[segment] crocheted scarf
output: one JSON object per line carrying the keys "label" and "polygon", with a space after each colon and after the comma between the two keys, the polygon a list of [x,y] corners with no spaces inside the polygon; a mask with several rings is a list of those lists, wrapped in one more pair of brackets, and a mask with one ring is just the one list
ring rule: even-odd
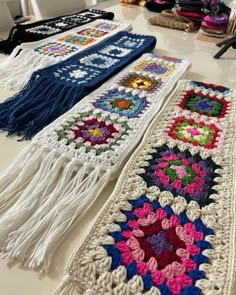
{"label": "crocheted scarf", "polygon": [[[8,170],[0,174],[0,246],[2,257],[9,262],[19,261],[25,267],[47,271],[56,249],[71,228],[78,222],[78,218],[86,211],[109,181],[115,178],[135,147],[139,142],[145,130],[155,115],[159,110],[166,96],[173,88],[175,84],[189,66],[189,62],[183,60],[165,57],[158,57],[152,54],[146,54],[93,93],[85,98],[71,110],[55,121],[35,137],[30,145],[24,149]],[[104,51],[116,52],[116,57],[123,55],[128,59],[127,51],[135,49],[136,54],[147,41],[147,37],[122,33],[123,37],[111,46],[105,47]],[[99,64],[98,60],[94,60],[92,64]],[[125,43],[127,48],[122,47]]]}
{"label": "crocheted scarf", "polygon": [[22,89],[24,85],[28,82],[33,72],[42,68],[55,64],[89,48],[107,39],[120,31],[132,29],[130,25],[107,20],[95,20],[95,21],[82,27],[78,27],[64,33],[36,42],[28,43],[24,43],[16,47],[12,53],[4,63],[0,65],[0,87],[6,88],[12,90],[18,91]]}
{"label": "crocheted scarf", "polygon": [[72,14],[49,19],[35,22],[30,24],[18,25],[14,26],[10,32],[8,39],[0,42],[0,52],[7,54],[10,54],[16,46],[22,43],[32,42],[41,40],[48,37],[61,33],[68,30],[93,21],[100,18],[105,19],[111,20],[115,17],[113,13],[100,10],[92,9],[85,9],[85,10]]}
{"label": "crocheted scarf", "polygon": [[235,160],[234,156],[236,133],[235,113],[236,109],[236,92],[224,87],[200,82],[183,80],[150,126],[141,144],[126,166],[113,193],[101,210],[81,243],[76,249],[68,265],[65,278],[55,294],[88,294],[92,295],[105,294],[162,294],[175,295],[230,294],[233,290],[235,263]]}
{"label": "crocheted scarf", "polygon": [[38,132],[61,115],[74,106],[77,102],[100,86],[100,85],[127,65],[142,55],[143,53],[151,51],[155,46],[156,41],[155,37],[128,33],[126,32],[121,32],[99,45],[84,52],[77,54],[66,60],[44,69],[34,72],[30,80],[23,90],[0,105],[0,128],[11,134],[15,133],[24,137],[24,139],[30,139]]}

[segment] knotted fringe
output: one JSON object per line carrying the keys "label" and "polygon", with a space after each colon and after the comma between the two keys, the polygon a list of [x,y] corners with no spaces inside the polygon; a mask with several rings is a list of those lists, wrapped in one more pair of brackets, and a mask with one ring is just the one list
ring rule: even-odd
{"label": "knotted fringe", "polygon": [[44,68],[53,64],[55,60],[36,53],[33,53],[32,49],[25,49],[21,51],[20,45],[18,46],[4,63],[0,65],[0,87],[6,88],[6,89],[19,91],[23,88],[30,78],[33,72],[39,69]]}
{"label": "knotted fringe", "polygon": [[58,287],[54,292],[53,295],[74,295],[75,293],[76,283],[68,273],[64,278],[61,283]]}
{"label": "knotted fringe", "polygon": [[0,199],[0,242],[1,256],[8,263],[20,262],[25,267],[36,270],[47,271],[49,267],[55,251],[58,245],[78,219],[93,202],[110,179],[110,171],[100,167],[89,164],[83,164],[77,159],[70,159],[66,156],[60,154],[54,150],[50,151],[45,148],[39,147],[32,143],[29,147],[26,147],[16,161],[10,166],[8,170],[0,175],[0,188],[1,192]]}
{"label": "knotted fringe", "polygon": [[68,111],[70,109],[82,98],[81,94],[84,88],[59,83],[56,81],[48,78],[44,76],[40,77],[37,73],[33,73],[32,77],[22,91],[0,104],[0,129],[7,131],[9,135],[15,133],[20,136],[22,135],[24,139],[31,139],[33,135],[49,124],[61,115]]}

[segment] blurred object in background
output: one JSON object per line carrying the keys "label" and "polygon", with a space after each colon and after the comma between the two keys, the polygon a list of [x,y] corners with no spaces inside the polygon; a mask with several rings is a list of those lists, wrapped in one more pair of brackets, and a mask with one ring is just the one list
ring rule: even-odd
{"label": "blurred object in background", "polygon": [[0,32],[8,31],[12,28],[14,24],[13,19],[11,15],[10,11],[7,5],[5,0],[0,0]]}
{"label": "blurred object in background", "polygon": [[40,20],[54,17],[71,13],[80,11],[86,7],[86,1],[84,0],[31,0],[34,13],[36,20]]}

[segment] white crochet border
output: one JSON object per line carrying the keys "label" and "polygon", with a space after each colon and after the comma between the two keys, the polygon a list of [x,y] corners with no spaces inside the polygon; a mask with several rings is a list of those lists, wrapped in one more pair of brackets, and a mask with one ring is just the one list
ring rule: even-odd
{"label": "white crochet border", "polygon": [[[157,199],[163,205],[172,204],[173,211],[184,208],[190,220],[201,217],[207,226],[213,228],[215,235],[206,237],[213,245],[213,249],[202,251],[209,259],[209,263],[200,265],[200,269],[205,271],[207,279],[198,280],[196,284],[204,295],[218,295],[223,294],[231,295],[235,293],[233,289],[234,283],[236,249],[235,238],[235,212],[236,166],[235,159],[236,147],[235,143],[236,135],[236,91],[232,91],[225,96],[211,90],[206,92],[218,95],[218,97],[224,96],[226,100],[231,101],[231,106],[227,118],[217,119],[225,126],[224,141],[217,151],[204,151],[195,147],[189,150],[194,154],[199,152],[204,159],[210,155],[217,164],[221,164],[222,168],[218,170],[221,176],[216,179],[219,184],[214,187],[219,193],[211,196],[217,202],[201,208],[192,200],[188,205],[183,197],[174,198],[170,192],[160,192],[154,187],[147,188],[145,183],[137,174],[154,146],[159,146],[166,142],[166,138],[160,138],[161,133],[170,122],[169,118],[176,113],[176,104],[182,97],[182,91],[192,88],[189,81],[182,80],[148,129],[141,144],[131,157],[121,174],[115,189],[94,220],[82,240],[76,248],[67,265],[63,284],[73,284],[73,290],[77,290],[79,294],[106,294],[114,294],[108,291],[113,289],[113,281],[121,282],[120,287],[121,295],[123,290],[128,290],[126,294],[139,294],[142,290],[142,283],[138,275],[127,283],[123,280],[125,276],[125,271],[123,267],[109,273],[111,259],[100,244],[114,243],[114,239],[106,234],[117,229],[114,220],[125,220],[124,215],[120,212],[120,208],[128,210],[132,207],[127,203],[127,199],[135,199],[145,192],[152,199]],[[160,295],[158,289],[154,287],[145,295]],[[177,144],[182,151],[188,147],[183,144]],[[170,139],[170,146],[174,145]],[[208,120],[215,121],[214,117]],[[193,117],[200,116],[195,113]],[[206,116],[200,117],[205,120]]]}

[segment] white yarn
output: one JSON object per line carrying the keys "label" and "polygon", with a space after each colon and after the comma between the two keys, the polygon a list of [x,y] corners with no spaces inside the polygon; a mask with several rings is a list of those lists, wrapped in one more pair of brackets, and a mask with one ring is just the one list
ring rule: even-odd
{"label": "white yarn", "polygon": [[[33,72],[38,70],[52,65],[62,61],[97,44],[109,38],[117,33],[117,32],[122,31],[131,30],[131,25],[127,24],[123,24],[117,21],[114,21],[98,19],[90,23],[56,35],[36,42],[23,43],[15,48],[11,54],[0,66],[0,86],[7,89],[16,91],[20,91],[30,78]],[[106,24],[112,24],[116,26],[113,30],[109,31],[103,36],[94,39],[96,40],[89,44],[81,46],[73,44],[67,42],[67,43],[57,40],[69,34],[75,34],[79,31],[93,27],[102,22]],[[34,49],[45,45],[52,42],[56,42],[69,47],[77,48],[77,50],[71,53],[64,56],[56,57],[38,53]]]}

